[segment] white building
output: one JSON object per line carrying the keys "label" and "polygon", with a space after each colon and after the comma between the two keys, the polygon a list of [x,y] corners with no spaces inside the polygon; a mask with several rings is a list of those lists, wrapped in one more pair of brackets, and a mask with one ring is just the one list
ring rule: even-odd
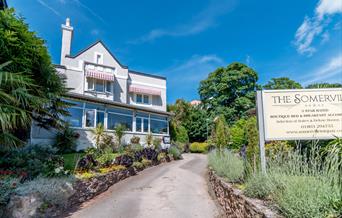
{"label": "white building", "polygon": [[[80,135],[78,142],[78,149],[84,149],[90,146],[94,146],[94,141],[91,131],[98,123],[102,123],[109,134],[112,134],[116,125],[120,124],[125,125],[127,129],[124,139],[125,143],[129,143],[130,138],[135,135],[140,137],[143,144],[147,133],[151,133],[156,137],[162,138],[169,135],[169,128],[168,121],[170,113],[166,111],[166,77],[143,73],[131,70],[119,62],[102,41],[97,41],[81,51],[74,55],[70,54],[73,35],[73,29],[68,18],[65,25],[62,25],[62,37],[61,58],[60,65],[55,65],[58,72],[65,75],[67,79],[67,87],[72,88],[64,99],[76,104],[70,108],[71,116],[67,118],[72,128],[76,129]],[[34,126],[31,131],[31,143],[53,143],[55,131],[48,131]]]}

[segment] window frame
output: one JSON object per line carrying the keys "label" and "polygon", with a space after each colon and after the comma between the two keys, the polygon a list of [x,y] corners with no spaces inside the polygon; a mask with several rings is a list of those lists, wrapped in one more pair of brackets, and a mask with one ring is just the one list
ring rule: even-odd
{"label": "window frame", "polygon": [[[152,95],[145,94],[139,93],[135,93],[134,96],[134,100],[135,104],[142,105],[147,105],[152,106]],[[138,95],[141,95],[141,102],[139,102],[137,101],[138,97]],[[149,102],[145,102],[145,97],[147,97],[148,101]]]}

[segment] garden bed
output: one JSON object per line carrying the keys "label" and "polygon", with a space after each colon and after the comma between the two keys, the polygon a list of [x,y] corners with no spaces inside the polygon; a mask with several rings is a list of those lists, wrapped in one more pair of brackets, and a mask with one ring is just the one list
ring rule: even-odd
{"label": "garden bed", "polygon": [[222,178],[216,175],[216,173],[211,169],[209,169],[209,185],[216,197],[218,202],[224,211],[225,215],[228,217],[244,217],[248,218],[263,217],[269,218],[282,217],[276,212],[268,207],[262,200],[249,198],[243,195],[242,191],[236,188],[231,184],[227,182]]}

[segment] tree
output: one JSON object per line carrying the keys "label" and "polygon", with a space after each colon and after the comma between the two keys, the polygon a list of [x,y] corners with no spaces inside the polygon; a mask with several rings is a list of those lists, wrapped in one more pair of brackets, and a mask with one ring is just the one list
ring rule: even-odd
{"label": "tree", "polygon": [[183,124],[185,127],[187,131],[189,137],[189,141],[192,142],[204,142],[207,138],[207,133],[208,117],[206,111],[196,106],[191,106],[191,107],[189,111],[189,115],[185,122]]}
{"label": "tree", "polygon": [[247,145],[245,128],[246,126],[246,121],[245,119],[241,119],[237,121],[236,121],[232,127],[230,128],[231,136],[231,142],[232,140],[231,148],[236,149],[240,149],[242,146]]}
{"label": "tree", "polygon": [[257,87],[256,83],[258,79],[257,73],[252,69],[241,63],[232,63],[225,68],[222,67],[209,74],[208,78],[200,82],[199,92],[201,100],[210,113],[213,113],[218,116],[221,112],[216,112],[217,109],[223,110],[226,119],[230,124],[234,121],[245,115],[246,111],[255,107],[255,91]]}
{"label": "tree", "polygon": [[[15,109],[1,108],[1,119],[5,119],[14,116],[25,117],[25,125],[18,125],[15,120],[11,120],[7,125],[11,125],[13,128],[6,128],[5,132],[1,131],[2,144],[9,145],[19,145],[19,142],[25,140],[28,136],[27,131],[33,119],[38,125],[45,128],[54,127],[60,128],[63,127],[64,122],[60,119],[61,115],[68,115],[66,110],[67,104],[60,99],[67,91],[63,77],[58,74],[53,66],[44,41],[35,35],[36,33],[29,31],[28,25],[24,23],[24,19],[16,16],[13,9],[7,9],[0,12],[0,56],[1,64],[6,63],[11,63],[2,67],[3,75],[11,74],[18,79],[20,73],[26,81],[30,80],[30,85],[28,84],[11,89],[12,92],[8,92],[9,89],[4,82],[0,84],[0,90],[6,94],[12,96],[12,100],[16,99]],[[8,104],[3,96],[1,104]],[[13,109],[17,113],[11,115]],[[3,76],[2,80],[7,80]]]}
{"label": "tree", "polygon": [[258,136],[257,121],[256,117],[254,116],[248,119],[246,123],[246,127],[247,147],[247,157],[251,165],[252,165],[253,171],[255,173],[257,169],[257,159],[259,152],[258,144],[259,144]]}
{"label": "tree", "polygon": [[115,134],[118,146],[121,146],[122,138],[125,133],[126,129],[127,129],[126,126],[125,126],[121,124],[120,124],[116,126],[115,125],[114,131],[115,129]]}
{"label": "tree", "polygon": [[268,90],[285,89],[300,89],[303,87],[299,83],[286,77],[280,77],[278,78],[272,78],[268,83],[263,86],[263,88]]}
{"label": "tree", "polygon": [[102,149],[103,149],[101,145],[102,145],[102,140],[105,134],[105,132],[104,125],[102,123],[98,123],[100,124],[97,124],[96,128],[91,130],[94,136],[93,137],[94,141],[95,139],[95,144],[97,148]]}
{"label": "tree", "polygon": [[309,89],[320,88],[338,88],[342,87],[342,84],[340,83],[314,83],[316,84],[311,84],[305,87],[305,88]]}
{"label": "tree", "polygon": [[225,146],[226,147],[229,145],[230,137],[229,129],[227,124],[223,115],[222,115],[218,117],[217,118],[215,121],[216,124],[215,129],[215,144],[219,151],[222,152]]}
{"label": "tree", "polygon": [[189,103],[182,99],[177,99],[175,103],[175,104],[168,105],[168,111],[174,113],[174,115],[172,118],[172,119],[177,125],[181,123],[186,122],[189,116],[191,106]]}

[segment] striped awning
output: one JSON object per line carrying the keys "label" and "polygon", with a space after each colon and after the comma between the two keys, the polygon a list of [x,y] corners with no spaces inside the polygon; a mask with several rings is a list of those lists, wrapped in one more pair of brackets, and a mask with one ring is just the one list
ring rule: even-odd
{"label": "striped awning", "polygon": [[98,72],[94,70],[86,70],[86,77],[89,77],[98,79],[102,80],[113,81],[114,79],[114,75],[111,74]]}
{"label": "striped awning", "polygon": [[131,85],[129,87],[129,92],[143,94],[153,95],[157,95],[159,96],[161,95],[161,91],[156,89],[151,88],[143,86]]}

